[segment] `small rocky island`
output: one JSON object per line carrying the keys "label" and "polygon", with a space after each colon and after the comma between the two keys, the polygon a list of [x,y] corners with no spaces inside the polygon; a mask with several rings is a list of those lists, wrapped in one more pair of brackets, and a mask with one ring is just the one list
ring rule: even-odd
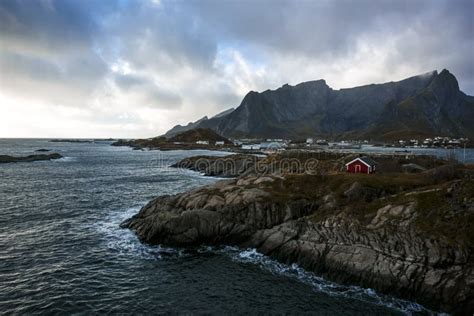
{"label": "small rocky island", "polygon": [[41,161],[58,159],[63,158],[63,156],[57,153],[53,153],[49,154],[37,154],[25,156],[18,156],[0,155],[0,163],[7,163],[22,162],[26,162]]}
{"label": "small rocky island", "polygon": [[[226,156],[227,162],[222,163],[222,158],[201,156],[178,162],[174,167],[187,168],[209,174],[236,178],[222,180],[210,185],[179,194],[158,197],[147,204],[136,215],[122,223],[120,227],[132,229],[144,243],[186,247],[204,245],[235,245],[242,248],[255,248],[260,252],[284,263],[295,263],[328,279],[341,283],[373,288],[381,292],[416,301],[434,310],[452,313],[471,314],[474,309],[474,168],[429,157],[382,156],[374,157],[378,163],[376,174],[346,174],[344,165],[355,157],[351,154],[288,152],[261,158],[239,155]],[[407,172],[405,166],[410,164],[420,166],[416,172]]]}
{"label": "small rocky island", "polygon": [[162,136],[146,139],[123,140],[119,140],[111,144],[113,146],[125,146],[130,147],[136,150],[145,149],[153,149],[165,151],[168,150],[177,150],[184,149],[182,150],[198,149],[217,150],[221,150],[225,148],[234,147],[233,143],[228,139],[207,128],[199,128],[196,129],[185,131],[169,137]]}
{"label": "small rocky island", "polygon": [[94,140],[80,139],[52,139],[48,141],[50,142],[57,143],[94,143]]}

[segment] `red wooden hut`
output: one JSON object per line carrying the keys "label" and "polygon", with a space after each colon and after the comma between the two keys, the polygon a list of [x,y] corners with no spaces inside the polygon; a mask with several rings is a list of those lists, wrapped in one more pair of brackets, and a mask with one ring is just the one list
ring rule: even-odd
{"label": "red wooden hut", "polygon": [[359,157],[347,163],[346,164],[346,168],[347,172],[352,173],[364,173],[368,174],[376,172],[375,171],[376,165],[375,161],[368,157]]}

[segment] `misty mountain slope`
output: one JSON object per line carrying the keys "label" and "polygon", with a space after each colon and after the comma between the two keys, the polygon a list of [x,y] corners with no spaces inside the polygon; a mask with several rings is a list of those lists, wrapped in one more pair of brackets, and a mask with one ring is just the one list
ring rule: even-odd
{"label": "misty mountain slope", "polygon": [[179,125],[174,126],[173,128],[166,132],[166,133],[164,136],[168,137],[166,138],[172,137],[180,133],[191,130],[197,127],[202,122],[209,119],[207,118],[209,117],[205,116],[204,117],[194,122],[190,122],[186,125],[185,126]]}
{"label": "misty mountain slope", "polygon": [[452,136],[474,136],[474,129],[469,122],[474,120],[474,100],[460,91],[456,78],[445,69],[440,73],[434,71],[395,82],[369,85],[346,89],[334,90],[323,80],[304,82],[295,86],[285,85],[275,90],[267,90],[261,93],[252,91],[247,94],[236,109],[226,114],[192,124],[191,128],[199,127],[212,129],[218,133],[227,137],[243,137],[266,138],[271,137],[294,138],[310,136],[320,136],[335,137],[342,136],[380,138],[397,135],[423,135],[440,134]]}
{"label": "misty mountain slope", "polygon": [[417,93],[427,86],[433,79],[437,75],[436,71],[413,77],[397,82],[392,82],[381,84],[375,84],[359,87],[335,91],[331,106],[328,112],[327,120],[323,121],[323,131],[329,134],[337,134],[349,131],[366,129],[372,124],[382,112],[385,105],[391,101],[399,102]]}
{"label": "misty mountain slope", "polygon": [[[185,126],[179,125],[174,126],[173,128],[166,132],[164,136],[168,138],[172,137],[180,133],[191,130],[198,127],[201,123],[208,121],[210,119],[206,116],[205,116],[199,120],[194,122],[190,122],[186,125]],[[210,120],[217,119],[229,114],[233,111],[234,111],[234,107],[229,109],[221,112],[212,117]]]}

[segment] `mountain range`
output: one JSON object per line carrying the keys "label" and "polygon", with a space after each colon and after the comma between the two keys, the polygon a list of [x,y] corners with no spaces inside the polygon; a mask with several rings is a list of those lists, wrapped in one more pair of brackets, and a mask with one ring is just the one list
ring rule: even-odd
{"label": "mountain range", "polygon": [[230,109],[211,118],[206,117],[185,126],[177,125],[163,136],[168,138],[184,131],[197,128],[209,128],[221,135],[231,138],[297,138],[312,137],[390,140],[401,138],[416,138],[434,136],[468,137],[474,139],[474,98],[460,91],[457,79],[446,68],[440,72],[433,71],[396,82],[390,82],[337,90],[333,89],[326,84],[325,80],[308,81],[293,86],[286,84],[275,90],[267,90],[263,92],[250,91],[236,109]]}

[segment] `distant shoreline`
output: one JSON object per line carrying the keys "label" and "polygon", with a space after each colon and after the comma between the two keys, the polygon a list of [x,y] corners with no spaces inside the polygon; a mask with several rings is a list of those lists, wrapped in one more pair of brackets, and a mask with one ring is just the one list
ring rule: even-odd
{"label": "distant shoreline", "polygon": [[[460,157],[457,157],[459,161],[464,163],[462,154],[465,148],[455,148],[451,149],[432,147],[428,148],[398,147],[389,147],[369,145],[365,145],[358,149],[349,148],[347,149],[341,148],[319,147],[310,147],[302,146],[288,149],[285,151],[298,151],[318,153],[324,152],[335,153],[357,154],[376,155],[392,155],[396,156],[409,155],[430,155],[438,158],[447,159],[447,155],[452,152],[460,153]],[[240,147],[234,146],[224,146],[200,145],[191,143],[183,144],[165,144],[158,146],[151,146],[148,144],[143,145],[132,141],[118,141],[110,145],[120,147],[129,147],[135,150],[158,150],[162,151],[183,150],[202,150],[221,151],[239,154],[247,154],[268,155],[276,152],[267,152],[260,150],[245,150]],[[474,152],[474,148],[466,148],[466,152],[470,153],[465,163],[474,163],[474,155],[470,152]]]}

